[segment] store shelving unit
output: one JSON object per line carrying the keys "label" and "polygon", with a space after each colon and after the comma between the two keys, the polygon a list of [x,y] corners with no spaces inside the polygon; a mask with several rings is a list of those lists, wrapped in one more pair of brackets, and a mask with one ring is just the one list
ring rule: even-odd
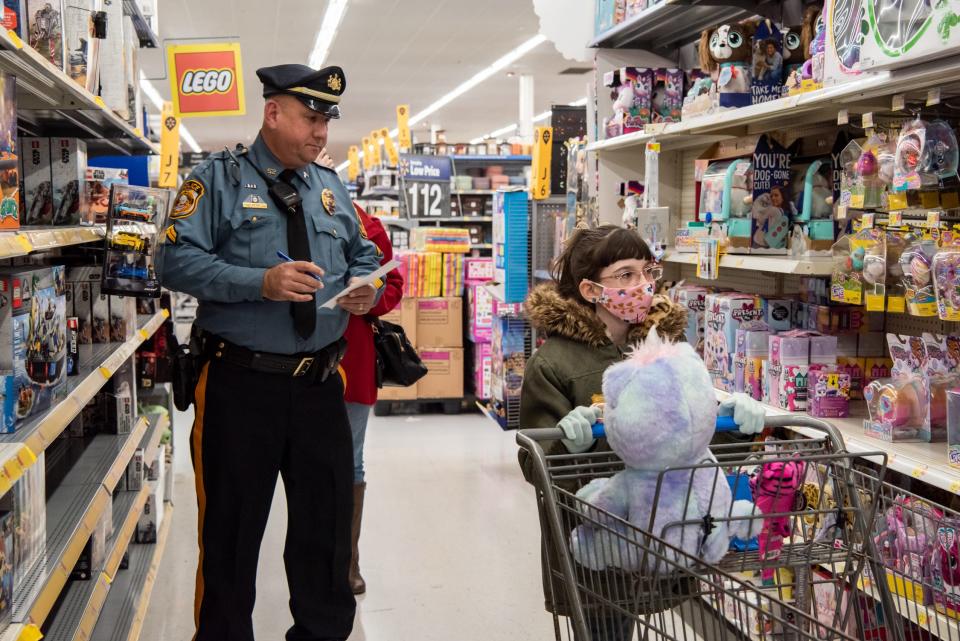
{"label": "store shelving unit", "polygon": [[[95,569],[94,576],[88,581],[71,581],[64,591],[54,617],[47,627],[46,639],[56,641],[72,641],[76,639],[89,639],[98,621],[105,603],[119,575],[118,571],[123,555],[129,551],[131,539],[144,508],[149,492],[149,486],[145,481],[140,491],[121,491],[115,494],[112,506],[112,514],[115,526],[114,536],[107,542],[107,552],[104,567]],[[169,424],[168,416],[152,416],[142,418],[133,432],[126,438],[126,444],[134,446],[122,452],[117,459],[125,468],[137,446],[144,448],[146,466],[152,465],[155,460],[156,449],[163,432]],[[108,474],[103,485],[109,489],[112,480]]]}
{"label": "store shelving unit", "polygon": [[138,0],[123,0],[123,4],[124,14],[131,17],[138,37],[141,48],[159,48],[160,41],[158,36],[143,13]]}
{"label": "store shelving unit", "polygon": [[108,109],[100,98],[91,94],[11,32],[0,29],[0,69],[16,76],[19,127],[30,135],[55,135],[74,136],[86,139],[89,150],[128,154],[143,153],[159,153],[159,147],[145,138],[142,131],[135,129],[127,122]]}
{"label": "store shelving unit", "polygon": [[[811,276],[828,276],[832,274],[833,262],[830,257],[796,258],[774,255],[758,255],[726,254],[721,257],[720,266],[721,270],[730,269]],[[681,265],[696,265],[698,254],[694,253],[678,252],[670,249],[663,258],[663,262]]]}
{"label": "store shelving unit", "polygon": [[596,48],[632,47],[654,51],[663,51],[693,41],[704,28],[731,21],[737,21],[756,14],[766,2],[738,3],[732,0],[724,2],[709,2],[698,0],[663,0],[597,36],[588,46]]}

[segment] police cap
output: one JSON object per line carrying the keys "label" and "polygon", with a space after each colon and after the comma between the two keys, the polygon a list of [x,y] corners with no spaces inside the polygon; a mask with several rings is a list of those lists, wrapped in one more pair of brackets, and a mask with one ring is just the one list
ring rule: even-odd
{"label": "police cap", "polygon": [[264,98],[280,94],[285,94],[294,96],[310,109],[334,119],[339,118],[340,114],[339,101],[346,87],[345,75],[341,67],[331,66],[317,70],[305,65],[295,64],[287,64],[257,69],[256,74],[264,86],[263,93]]}

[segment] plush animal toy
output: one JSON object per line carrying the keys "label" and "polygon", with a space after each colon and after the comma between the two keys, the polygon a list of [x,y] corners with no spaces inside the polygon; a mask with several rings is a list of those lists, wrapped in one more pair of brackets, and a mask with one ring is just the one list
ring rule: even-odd
{"label": "plush animal toy", "polygon": [[[758,474],[751,478],[750,484],[757,507],[763,514],[779,514],[792,512],[802,483],[805,469],[803,463],[798,461],[777,461],[764,462]],[[760,558],[770,560],[778,557],[783,545],[783,539],[790,536],[793,522],[790,516],[778,516],[765,519],[759,539]],[[773,567],[764,567],[761,578],[765,581],[772,580],[774,573]]]}
{"label": "plush animal toy", "polygon": [[[592,507],[583,507],[588,522],[571,533],[570,544],[575,561],[595,571],[613,567],[630,571],[663,572],[665,567],[652,558],[642,559],[642,529],[666,540],[669,544],[709,563],[717,563],[726,553],[733,538],[749,540],[760,530],[759,518],[730,520],[759,513],[751,501],[733,501],[727,478],[721,466],[706,466],[695,471],[680,468],[715,462],[708,448],[715,429],[717,406],[714,396],[703,392],[712,388],[711,378],[702,360],[689,343],[667,344],[653,331],[628,359],[609,368],[603,377],[604,422],[608,443],[627,468],[610,478],[597,479],[582,488],[576,495]],[[712,527],[705,528],[705,517],[712,521]]]}
{"label": "plush animal toy", "polygon": [[701,68],[715,77],[718,90],[718,104],[720,108],[732,108],[746,106],[752,103],[752,78],[751,69],[753,37],[757,26],[751,22],[742,24],[723,25],[702,32],[698,50]]}

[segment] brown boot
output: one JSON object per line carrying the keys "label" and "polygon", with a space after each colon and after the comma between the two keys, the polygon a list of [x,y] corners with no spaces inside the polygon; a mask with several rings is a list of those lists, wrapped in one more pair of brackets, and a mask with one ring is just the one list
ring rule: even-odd
{"label": "brown boot", "polygon": [[349,579],[352,590],[355,595],[364,594],[366,590],[366,585],[364,580],[360,573],[359,566],[359,558],[358,545],[360,536],[363,506],[366,483],[360,483],[353,486],[354,505],[352,523],[352,558],[349,576]]}

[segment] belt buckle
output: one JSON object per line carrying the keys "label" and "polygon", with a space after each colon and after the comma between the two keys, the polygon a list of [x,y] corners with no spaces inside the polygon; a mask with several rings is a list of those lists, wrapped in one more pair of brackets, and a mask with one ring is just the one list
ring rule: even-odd
{"label": "belt buckle", "polygon": [[304,357],[300,362],[293,374],[293,377],[299,377],[303,376],[308,372],[315,361],[315,357]]}

